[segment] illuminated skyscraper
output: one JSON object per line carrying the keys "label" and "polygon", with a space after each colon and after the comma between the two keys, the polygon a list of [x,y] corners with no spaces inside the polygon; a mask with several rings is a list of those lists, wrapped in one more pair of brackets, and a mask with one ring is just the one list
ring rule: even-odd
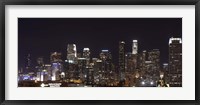
{"label": "illuminated skyscraper", "polygon": [[44,69],[44,61],[42,57],[38,57],[40,58],[37,58],[37,67],[36,65],[37,73],[37,80],[39,81],[43,81],[43,73],[42,73]]}
{"label": "illuminated skyscraper", "polygon": [[90,52],[89,48],[84,48],[83,51],[83,58],[87,59],[86,60],[86,66],[89,66],[90,62]]}
{"label": "illuminated skyscraper", "polygon": [[169,39],[169,84],[171,88],[171,86],[174,87],[178,87],[182,86],[182,43],[181,38],[173,38],[173,37]]}
{"label": "illuminated skyscraper", "polygon": [[100,80],[100,84],[105,85],[107,85],[109,81],[110,77],[110,73],[112,69],[111,66],[111,61],[112,57],[111,53],[107,50],[102,50],[102,52],[100,54],[100,60],[102,60],[102,67],[101,76],[102,76]]}
{"label": "illuminated skyscraper", "polygon": [[137,54],[138,52],[138,41],[137,40],[133,40],[132,50],[132,54]]}
{"label": "illuminated skyscraper", "polygon": [[102,60],[98,59],[93,59],[94,67],[94,80],[95,84],[99,85],[101,83],[102,75]]}
{"label": "illuminated skyscraper", "polygon": [[164,79],[167,84],[169,81],[169,75],[168,77],[169,71],[169,67],[168,63],[163,63],[162,71],[164,72]]}
{"label": "illuminated skyscraper", "polygon": [[84,48],[83,51],[83,58],[90,58],[90,52],[89,48]]}
{"label": "illuminated skyscraper", "polygon": [[81,79],[82,82],[86,84],[87,73],[86,64],[86,58],[78,58],[78,71],[79,69],[78,73],[77,77],[78,75],[78,79]]}
{"label": "illuminated skyscraper", "polygon": [[52,81],[59,80],[61,79],[60,76],[61,73],[63,68],[61,63],[57,62],[58,63],[54,63],[50,64],[53,66],[51,66],[52,70]]}
{"label": "illuminated skyscraper", "polygon": [[160,51],[158,49],[154,49],[148,52],[148,60],[152,62],[154,66],[153,67],[153,71],[154,73],[158,73],[158,72],[160,69]]}
{"label": "illuminated skyscraper", "polygon": [[52,69],[51,68],[52,72],[52,79],[53,81],[58,80],[60,80],[60,74],[65,71],[63,70],[63,66],[62,62],[63,64],[61,57],[62,56],[61,53],[56,52],[52,52],[54,53],[51,53],[50,59],[51,63],[52,67],[51,65]]}
{"label": "illuminated skyscraper", "polygon": [[67,59],[69,63],[75,63],[76,58],[77,56],[77,52],[76,45],[74,44],[68,44],[67,49]]}
{"label": "illuminated skyscraper", "polygon": [[136,54],[132,54],[131,52],[127,53],[126,52],[125,59],[125,71],[128,73],[133,73],[133,72],[137,67],[137,55]]}
{"label": "illuminated skyscraper", "polygon": [[124,41],[120,41],[119,44],[119,68],[120,76],[120,80],[124,80],[125,78],[125,42]]}
{"label": "illuminated skyscraper", "polygon": [[146,60],[147,56],[147,51],[145,50],[143,50],[143,52],[139,54],[138,55],[137,64],[137,68],[138,68],[143,71],[145,70],[145,66],[146,66],[145,62],[147,59]]}
{"label": "illuminated skyscraper", "polygon": [[[68,69],[66,71],[67,77],[72,83],[75,79],[78,79],[80,75],[79,74],[78,65],[78,61],[77,52],[76,45],[74,44],[68,44],[67,49],[67,61],[66,59],[67,66],[66,68]],[[79,56],[80,58],[80,55]]]}

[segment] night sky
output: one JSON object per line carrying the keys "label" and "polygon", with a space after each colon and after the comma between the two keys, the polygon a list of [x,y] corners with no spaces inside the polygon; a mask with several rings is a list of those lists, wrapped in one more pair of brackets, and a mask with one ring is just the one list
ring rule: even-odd
{"label": "night sky", "polygon": [[126,52],[132,52],[132,40],[138,40],[138,45],[139,53],[145,50],[160,49],[161,63],[168,62],[168,43],[170,37],[182,37],[182,18],[18,18],[18,54],[19,68],[25,67],[25,63],[27,54],[31,54],[32,65],[35,65],[37,57],[45,57],[45,63],[49,63],[50,55],[51,52],[61,52],[63,56],[63,60],[66,59],[67,48],[67,44],[76,44],[78,53],[82,52],[83,48],[86,47],[90,48],[91,53],[91,57],[99,57],[100,50],[106,49],[110,51],[112,55],[114,63],[118,64],[118,53],[119,41],[125,41],[125,46]]}

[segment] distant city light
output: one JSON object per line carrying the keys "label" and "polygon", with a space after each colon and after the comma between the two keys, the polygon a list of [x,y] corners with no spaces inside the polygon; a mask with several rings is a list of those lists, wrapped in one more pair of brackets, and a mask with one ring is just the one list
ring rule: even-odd
{"label": "distant city light", "polygon": [[133,40],[133,42],[137,42],[137,40]]}
{"label": "distant city light", "polygon": [[155,84],[153,83],[155,82],[150,82],[151,85]]}
{"label": "distant city light", "polygon": [[[93,49],[90,53],[89,48],[83,48],[82,52],[77,52],[76,45],[74,44],[68,44],[67,53],[68,54],[61,57],[61,53],[57,52],[51,53],[50,58],[50,62],[46,62],[45,58],[43,62],[43,57],[39,57],[37,60],[37,66],[36,64],[32,71],[29,66],[25,66],[26,69],[24,74],[23,69],[19,69],[18,83],[23,86],[24,86],[32,82],[34,86],[41,87],[73,87],[71,86],[80,87],[102,87],[113,86],[120,87],[118,86],[141,87],[145,86],[150,87],[158,86],[163,87],[175,85],[183,86],[181,81],[171,81],[174,83],[171,85],[171,83],[168,79],[171,68],[169,67],[173,66],[176,71],[176,61],[181,68],[180,64],[182,60],[180,55],[181,47],[176,45],[177,43],[181,46],[181,38],[170,38],[169,43],[172,43],[171,46],[169,44],[169,49],[170,49],[169,53],[171,53],[169,61],[173,61],[174,63],[169,62],[165,63],[161,62],[160,58],[161,58],[159,49],[143,50],[140,52],[138,52],[138,40],[133,40],[132,47],[132,51],[126,52],[126,46],[124,41],[119,41],[118,52],[113,52],[114,53],[118,53],[118,59],[117,63],[113,62],[114,59],[116,59],[108,49],[104,49],[100,51],[98,57],[93,58],[90,54],[93,53]],[[181,79],[178,77],[182,77],[181,72],[177,75],[172,75],[170,76],[176,79]],[[30,64],[30,58],[28,58],[29,62]],[[182,69],[177,69],[179,71]],[[21,80],[23,82],[20,84]],[[178,54],[175,51],[177,50]],[[109,50],[113,51],[113,49]]]}
{"label": "distant city light", "polygon": [[89,50],[89,48],[85,48],[82,50],[87,51]]}
{"label": "distant city light", "polygon": [[108,50],[102,50],[102,52],[108,52]]}
{"label": "distant city light", "polygon": [[43,83],[42,82],[41,87],[45,87],[45,84]]}
{"label": "distant city light", "polygon": [[146,82],[142,81],[142,85],[146,84],[144,83]]}

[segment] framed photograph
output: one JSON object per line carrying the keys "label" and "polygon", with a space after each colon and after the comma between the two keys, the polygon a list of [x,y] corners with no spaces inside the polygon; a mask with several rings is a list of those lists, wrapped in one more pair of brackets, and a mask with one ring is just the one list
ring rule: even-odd
{"label": "framed photograph", "polygon": [[30,104],[34,103],[45,104],[90,104],[94,103],[115,104],[142,104],[156,103],[187,104],[199,104],[199,68],[198,64],[199,58],[199,24],[200,4],[199,0],[139,0],[128,1],[110,0],[105,1],[99,0],[92,1],[84,0],[85,1],[77,0],[46,0],[36,1],[32,0],[28,1],[20,0],[10,0],[6,1],[1,1],[1,35],[0,39],[1,45],[1,64],[0,62],[1,73],[1,104]]}

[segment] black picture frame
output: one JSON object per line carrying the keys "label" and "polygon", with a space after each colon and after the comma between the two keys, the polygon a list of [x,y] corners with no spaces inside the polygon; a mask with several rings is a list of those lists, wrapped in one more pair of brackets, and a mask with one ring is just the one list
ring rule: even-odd
{"label": "black picture frame", "polygon": [[[40,104],[38,105],[45,104],[51,105],[58,104],[76,105],[89,104],[96,104],[101,105],[108,104],[125,105],[123,104],[129,105],[134,104],[138,105],[145,104],[166,104],[183,105],[190,104],[195,105],[200,104],[199,89],[200,88],[199,83],[200,78],[199,65],[198,63],[200,58],[199,54],[200,48],[199,49],[200,39],[200,0],[1,0],[0,5],[1,10],[0,13],[1,14],[0,21],[1,25],[0,26],[0,63],[0,91],[1,95],[0,96],[0,100],[2,105],[21,105]],[[195,5],[195,57],[196,55],[195,64],[195,100],[151,100],[153,101],[147,100],[140,100],[142,101],[136,100],[117,101],[111,100],[106,101],[104,100],[84,100],[86,101],[79,100],[75,101],[71,100],[62,100],[58,101],[48,100],[25,100],[5,100],[5,5]]]}

